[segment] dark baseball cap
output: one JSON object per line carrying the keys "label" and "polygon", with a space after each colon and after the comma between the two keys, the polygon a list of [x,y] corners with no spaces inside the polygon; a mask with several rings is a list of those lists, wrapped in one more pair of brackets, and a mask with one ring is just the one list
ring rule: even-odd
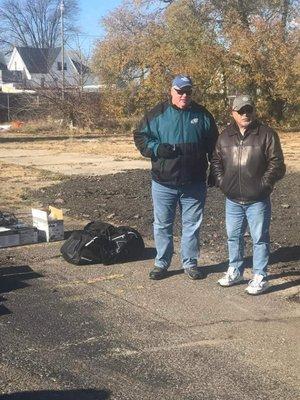
{"label": "dark baseball cap", "polygon": [[190,77],[183,75],[178,75],[173,79],[172,83],[172,87],[176,88],[174,89],[180,90],[183,88],[187,87],[191,88],[192,86],[192,81]]}
{"label": "dark baseball cap", "polygon": [[243,107],[248,105],[249,106],[254,107],[254,103],[250,96],[245,94],[243,95],[239,95],[236,97],[235,98],[232,105],[232,110],[237,111],[238,111]]}

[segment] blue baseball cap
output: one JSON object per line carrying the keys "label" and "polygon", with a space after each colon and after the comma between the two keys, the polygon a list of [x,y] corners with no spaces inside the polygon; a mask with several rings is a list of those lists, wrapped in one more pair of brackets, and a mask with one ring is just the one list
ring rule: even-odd
{"label": "blue baseball cap", "polygon": [[173,79],[172,83],[172,87],[173,87],[178,90],[180,90],[185,87],[192,87],[192,81],[190,77],[183,75],[178,75]]}

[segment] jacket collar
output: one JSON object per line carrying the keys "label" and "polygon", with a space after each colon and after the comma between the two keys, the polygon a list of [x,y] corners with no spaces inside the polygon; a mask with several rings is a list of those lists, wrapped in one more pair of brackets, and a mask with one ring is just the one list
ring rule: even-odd
{"label": "jacket collar", "polygon": [[[260,121],[256,120],[249,125],[245,132],[245,136],[247,134],[253,134],[257,135],[259,132]],[[228,132],[230,136],[237,135],[240,133],[237,125],[234,120],[229,126],[229,132]]]}

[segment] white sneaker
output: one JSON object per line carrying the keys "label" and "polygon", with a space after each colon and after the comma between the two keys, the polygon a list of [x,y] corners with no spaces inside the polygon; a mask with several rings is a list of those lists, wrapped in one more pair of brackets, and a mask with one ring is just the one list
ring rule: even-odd
{"label": "white sneaker", "polygon": [[265,280],[264,281],[264,276],[256,274],[255,274],[253,278],[253,280],[250,280],[246,289],[245,289],[248,294],[255,295],[265,292],[269,287],[269,283]]}
{"label": "white sneaker", "polygon": [[219,278],[218,282],[221,286],[228,287],[236,284],[242,281],[243,281],[243,276],[241,276],[239,272],[233,267],[229,267],[227,271],[224,276],[220,279]]}

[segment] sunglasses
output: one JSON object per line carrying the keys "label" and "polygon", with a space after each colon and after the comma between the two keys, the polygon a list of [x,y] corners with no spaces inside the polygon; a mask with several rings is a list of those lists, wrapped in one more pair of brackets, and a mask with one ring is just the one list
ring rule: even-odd
{"label": "sunglasses", "polygon": [[175,89],[175,92],[176,90],[177,94],[182,95],[186,94],[188,96],[192,94],[192,89],[188,89],[184,90]]}
{"label": "sunglasses", "polygon": [[247,106],[249,105],[242,107],[241,109],[236,112],[239,112],[237,113],[241,115],[245,114],[249,114],[253,113],[254,109],[252,106]]}

